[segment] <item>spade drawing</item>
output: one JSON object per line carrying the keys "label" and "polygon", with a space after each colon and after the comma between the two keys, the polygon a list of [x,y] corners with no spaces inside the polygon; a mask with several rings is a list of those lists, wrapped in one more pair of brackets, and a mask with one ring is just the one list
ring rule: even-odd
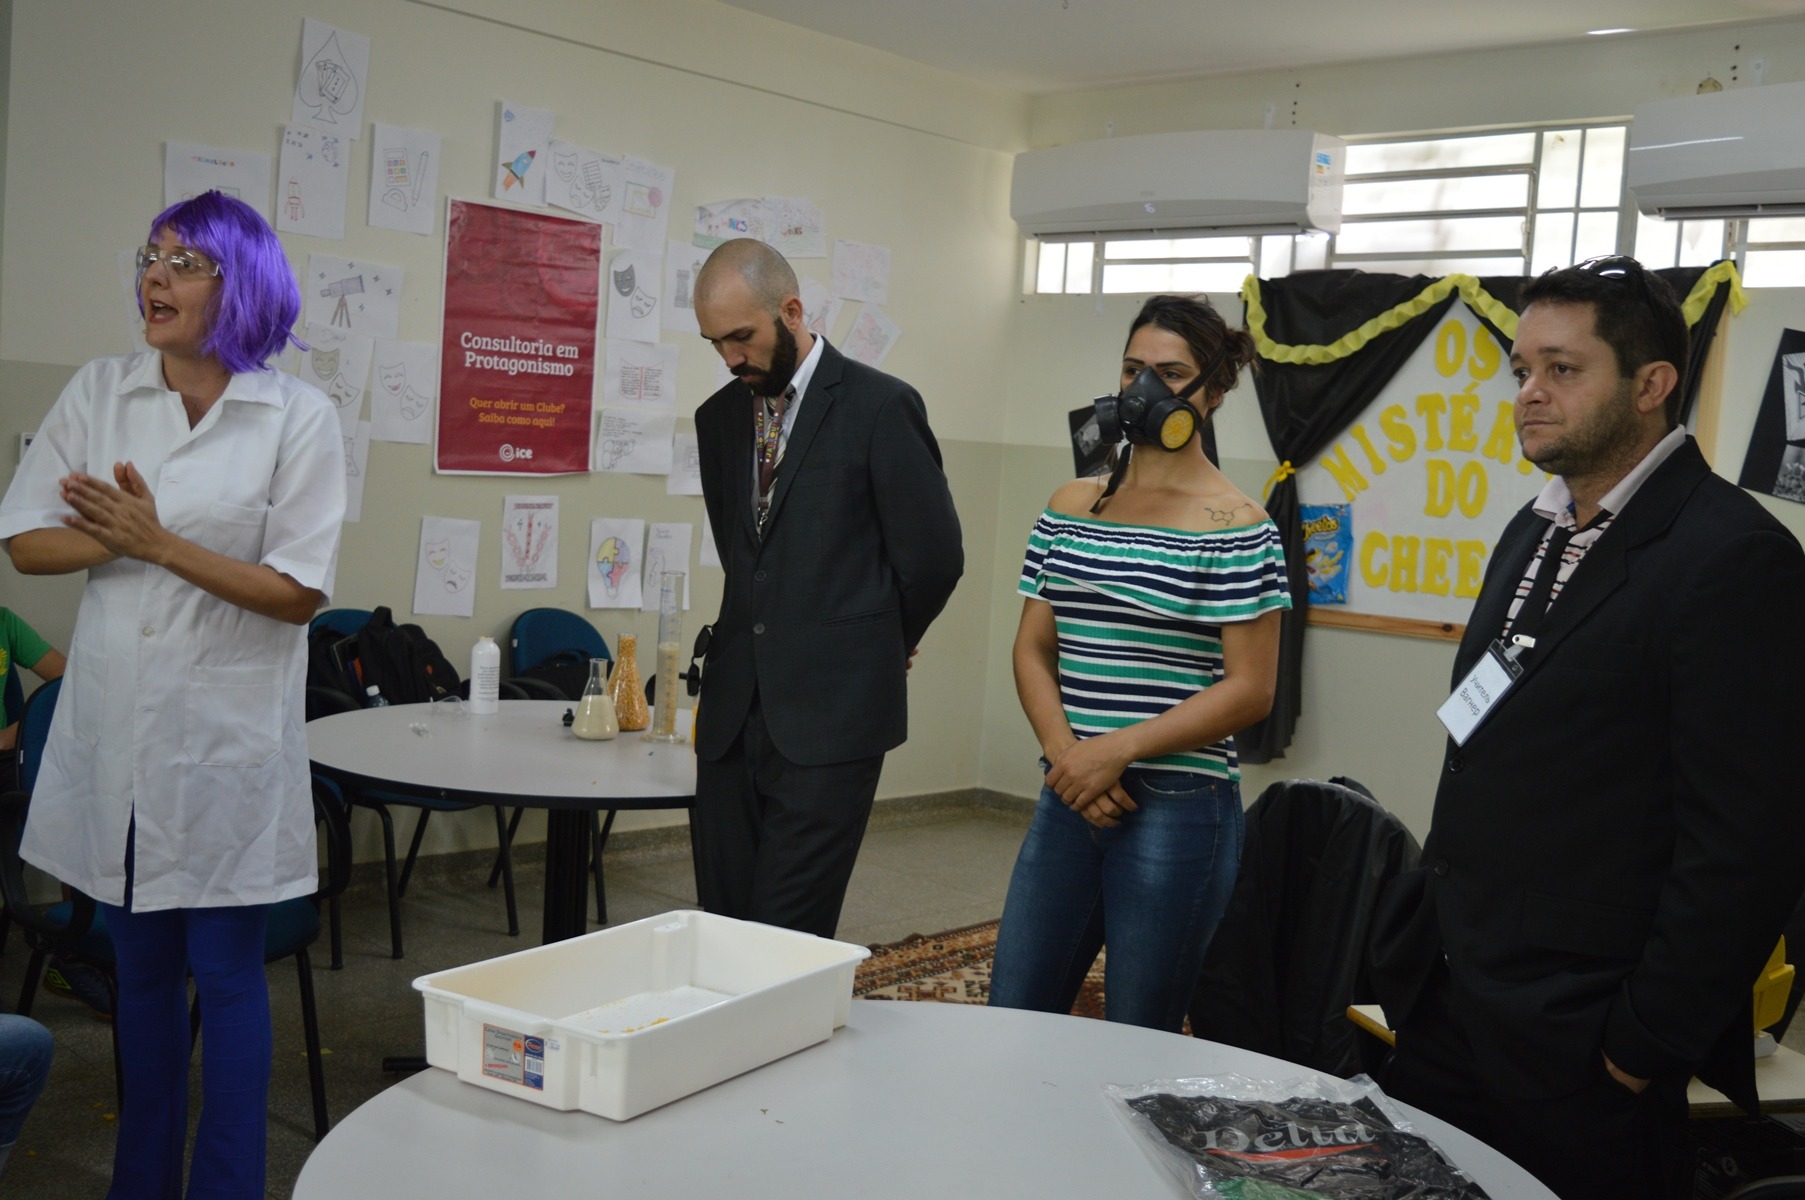
{"label": "spade drawing", "polygon": [[339,44],[335,31],[302,69],[298,95],[303,104],[316,110],[313,118],[323,124],[338,124],[338,117],[349,114],[356,108],[359,94],[358,82]]}

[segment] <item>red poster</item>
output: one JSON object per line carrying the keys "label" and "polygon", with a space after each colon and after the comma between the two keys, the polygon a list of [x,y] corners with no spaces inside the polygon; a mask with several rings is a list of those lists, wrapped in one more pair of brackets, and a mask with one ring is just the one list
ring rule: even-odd
{"label": "red poster", "polygon": [[452,200],[448,217],[436,468],[441,473],[552,474],[589,471],[592,400],[596,365],[602,225],[466,201]]}

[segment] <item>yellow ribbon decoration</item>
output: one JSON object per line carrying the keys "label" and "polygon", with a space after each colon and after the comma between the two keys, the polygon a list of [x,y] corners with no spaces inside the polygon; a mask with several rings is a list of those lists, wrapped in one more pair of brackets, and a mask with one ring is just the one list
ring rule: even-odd
{"label": "yellow ribbon decoration", "polygon": [[[1247,326],[1261,357],[1270,361],[1304,365],[1321,365],[1349,357],[1375,338],[1421,316],[1456,290],[1467,306],[1494,325],[1509,338],[1515,339],[1518,315],[1484,290],[1476,277],[1457,273],[1436,280],[1415,296],[1367,320],[1357,328],[1327,345],[1296,345],[1274,342],[1266,331],[1267,314],[1261,300],[1261,281],[1253,274],[1247,275],[1240,293],[1247,307]],[[1748,302],[1734,264],[1724,260],[1705,271],[1682,304],[1682,312],[1689,327],[1700,319],[1718,287],[1726,282],[1731,288],[1729,304],[1733,313],[1742,313]]]}
{"label": "yellow ribbon decoration", "polygon": [[1747,307],[1748,301],[1737,270],[1733,262],[1726,260],[1715,264],[1704,272],[1682,304],[1682,313],[1689,329],[1700,320],[1719,286],[1727,282],[1730,289],[1728,305],[1733,315],[1739,315]]}
{"label": "yellow ribbon decoration", "polygon": [[1269,500],[1274,488],[1285,479],[1296,475],[1297,471],[1291,461],[1287,460],[1280,464],[1278,468],[1265,485],[1263,494],[1265,499]]}

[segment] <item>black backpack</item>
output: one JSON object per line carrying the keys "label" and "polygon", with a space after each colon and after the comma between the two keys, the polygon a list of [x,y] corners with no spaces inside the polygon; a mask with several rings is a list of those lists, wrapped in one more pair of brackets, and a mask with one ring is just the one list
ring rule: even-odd
{"label": "black backpack", "polygon": [[307,688],[326,688],[355,698],[361,703],[364,697],[364,689],[355,672],[355,637],[346,635],[324,625],[311,629],[308,638],[308,661],[306,684]]}
{"label": "black backpack", "polygon": [[353,637],[361,683],[354,691],[361,698],[372,683],[391,704],[416,703],[441,699],[457,693],[461,682],[457,671],[418,624],[395,625],[388,607],[377,607],[363,629]]}
{"label": "black backpack", "polygon": [[550,684],[573,702],[581,699],[589,674],[589,656],[581,650],[565,649],[556,652],[542,662],[520,673],[521,677],[536,679]]}

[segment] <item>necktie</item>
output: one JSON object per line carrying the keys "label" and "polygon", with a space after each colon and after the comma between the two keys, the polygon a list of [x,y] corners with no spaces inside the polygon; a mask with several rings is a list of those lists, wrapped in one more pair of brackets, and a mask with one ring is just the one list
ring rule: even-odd
{"label": "necktie", "polygon": [[761,530],[768,512],[780,450],[784,411],[794,396],[794,387],[788,387],[780,397],[762,399],[758,413],[757,430],[759,494],[756,509],[757,522]]}

